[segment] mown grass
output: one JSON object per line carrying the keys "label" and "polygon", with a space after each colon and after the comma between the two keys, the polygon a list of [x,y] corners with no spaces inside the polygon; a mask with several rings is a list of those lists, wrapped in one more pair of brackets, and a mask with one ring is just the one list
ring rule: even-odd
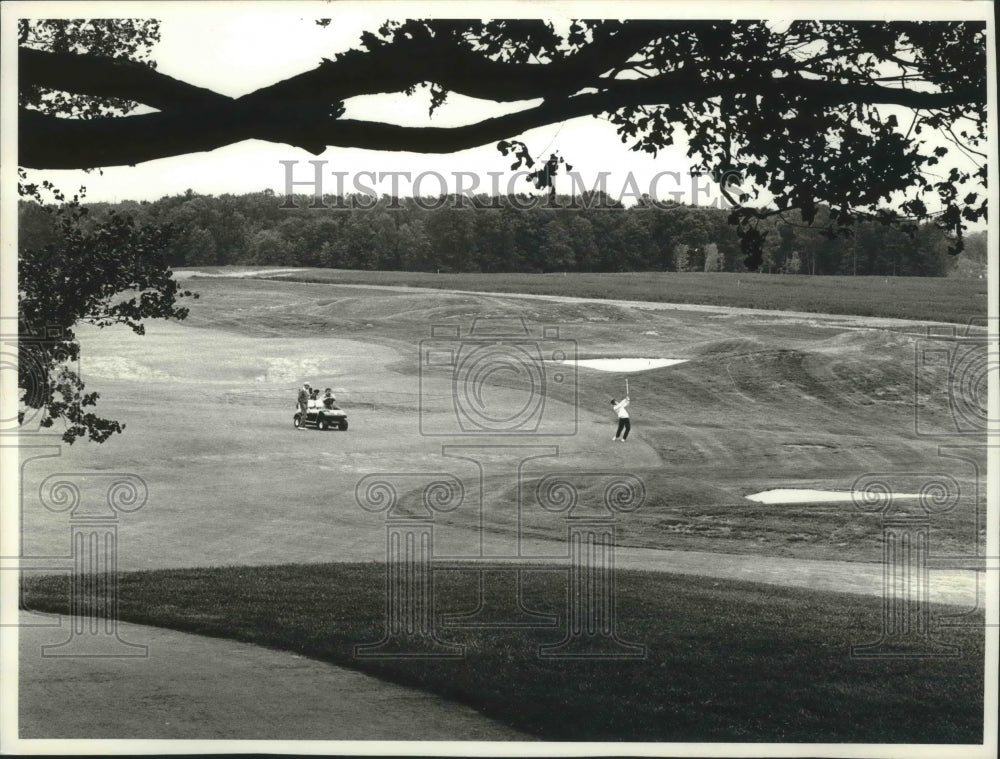
{"label": "mown grass", "polygon": [[[466,647],[463,659],[383,660],[356,658],[354,645],[380,640],[384,629],[385,599],[384,567],[373,563],[167,570],[122,574],[119,593],[120,619],[253,643],[351,667],[471,705],[490,717],[545,740],[803,742],[979,743],[983,738],[983,628],[946,628],[935,633],[940,640],[958,646],[959,657],[944,659],[852,659],[849,647],[880,637],[881,599],[813,592],[749,583],[638,572],[618,573],[619,636],[646,646],[645,659],[616,661],[539,659],[538,645],[559,642],[563,629],[446,629],[440,638]],[[563,571],[526,570],[523,601],[532,610],[563,615],[567,589]],[[476,604],[476,575],[470,571],[436,572],[437,613],[472,610]],[[42,577],[25,580],[24,597],[27,608],[64,613],[68,606],[66,577]]]}
{"label": "mown grass", "polygon": [[274,278],[302,282],[407,286],[510,293],[541,294],[589,298],[635,300],[840,314],[963,323],[987,315],[986,280],[959,278],[827,276],[668,272],[533,274],[432,273],[313,269]]}

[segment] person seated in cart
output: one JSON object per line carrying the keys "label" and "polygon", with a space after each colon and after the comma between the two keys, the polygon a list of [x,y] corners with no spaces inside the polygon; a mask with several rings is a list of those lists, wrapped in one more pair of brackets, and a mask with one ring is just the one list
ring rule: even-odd
{"label": "person seated in cart", "polygon": [[323,407],[328,410],[331,410],[339,408],[336,404],[336,400],[331,389],[329,387],[325,389],[322,401]]}
{"label": "person seated in cart", "polygon": [[322,407],[319,398],[319,394],[320,392],[318,388],[311,389],[308,405],[308,412],[312,413],[317,411]]}

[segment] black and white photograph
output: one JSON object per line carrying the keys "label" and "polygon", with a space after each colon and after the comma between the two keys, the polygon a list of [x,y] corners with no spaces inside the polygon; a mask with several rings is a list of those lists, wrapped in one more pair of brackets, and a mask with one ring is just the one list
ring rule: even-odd
{"label": "black and white photograph", "polygon": [[991,2],[593,2],[244,1],[20,2],[1,5],[0,470],[0,751],[6,754],[212,754],[914,757],[996,757],[1000,577],[1000,370],[996,204],[997,138],[995,21]]}

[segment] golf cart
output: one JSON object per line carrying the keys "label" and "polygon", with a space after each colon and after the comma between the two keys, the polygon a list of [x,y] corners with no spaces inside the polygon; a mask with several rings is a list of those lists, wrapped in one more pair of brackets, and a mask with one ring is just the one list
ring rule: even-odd
{"label": "golf cart", "polygon": [[310,405],[303,421],[301,411],[297,409],[293,419],[293,425],[297,428],[301,427],[314,428],[323,431],[335,428],[345,432],[348,428],[348,422],[346,412],[335,406],[331,408]]}

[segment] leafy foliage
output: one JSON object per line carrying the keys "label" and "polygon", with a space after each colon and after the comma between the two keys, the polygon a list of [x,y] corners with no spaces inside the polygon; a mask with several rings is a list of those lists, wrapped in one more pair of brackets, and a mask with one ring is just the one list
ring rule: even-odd
{"label": "leafy foliage", "polygon": [[[69,444],[82,437],[99,443],[125,428],[120,422],[100,417],[92,411],[100,395],[87,391],[77,369],[79,346],[73,329],[82,322],[102,327],[121,324],[143,335],[143,318],[185,318],[188,310],[177,305],[177,298],[192,294],[179,288],[165,261],[170,229],[152,224],[137,224],[131,216],[114,211],[94,216],[80,202],[87,189],[83,188],[70,197],[48,180],[35,183],[23,168],[18,169],[22,227],[19,242],[19,388],[21,392],[19,423],[40,414],[39,426],[50,429],[58,419],[66,424],[62,439]],[[157,21],[125,19],[78,20],[19,20],[19,44],[28,48],[53,52],[101,56],[154,66],[149,58],[153,44],[160,38]],[[28,83],[18,91],[21,108],[83,121],[125,115],[139,104],[127,99],[76,94]]]}
{"label": "leafy foliage", "polygon": [[[136,223],[170,227],[164,255],[170,266],[249,265],[299,266],[350,269],[467,272],[551,272],[684,271],[746,271],[742,249],[727,223],[729,210],[708,205],[661,207],[640,203],[627,209],[611,196],[599,192],[575,196],[471,196],[420,199],[362,196],[324,197],[328,210],[313,208],[313,196],[292,196],[290,202],[268,193],[213,197],[189,192],[151,202],[89,205],[95,215],[115,211],[136,218]],[[759,220],[754,231],[762,236],[762,271],[775,273],[945,276],[957,261],[945,253],[950,242],[946,233],[930,223],[915,225],[909,232],[896,225],[861,219],[854,224],[852,236],[825,234],[831,210],[822,204],[816,209],[814,225],[808,226],[796,211]],[[32,204],[21,206],[20,227],[24,243],[43,247],[56,233]],[[788,263],[798,255],[799,266]]]}
{"label": "leafy foliage", "polygon": [[23,421],[29,409],[44,411],[40,426],[48,428],[61,418],[67,425],[61,439],[70,444],[82,436],[99,443],[125,428],[117,421],[105,419],[88,410],[96,404],[100,394],[87,391],[75,367],[80,355],[74,329],[81,322],[101,327],[121,324],[142,335],[144,318],[186,318],[188,309],[177,306],[177,298],[192,294],[179,288],[163,258],[167,230],[158,226],[137,225],[131,217],[111,211],[97,220],[75,202],[53,207],[32,205],[35,211],[51,215],[54,228],[49,244],[21,246],[19,258],[19,328],[20,336],[19,387],[24,390],[19,418]]}
{"label": "leafy foliage", "polygon": [[[153,46],[160,40],[160,22],[150,19],[19,19],[18,24],[19,46],[53,52],[98,56],[137,62],[155,69],[156,63],[150,57]],[[29,83],[22,84],[18,93],[20,107],[66,117],[89,119],[124,115],[134,110],[139,105],[136,101],[120,98],[82,95]]]}
{"label": "leafy foliage", "polygon": [[[719,176],[740,175],[750,187],[729,200],[736,206],[731,218],[743,245],[746,267],[754,271],[764,262],[762,219],[796,210],[804,223],[813,224],[820,204],[830,207],[826,225],[831,234],[849,233],[855,218],[922,222],[930,220],[953,235],[950,252],[960,253],[965,223],[986,219],[987,206],[984,193],[963,191],[970,183],[985,187],[986,71],[985,24],[972,22],[712,21],[573,21],[566,31],[544,21],[445,22],[411,21],[388,24],[363,44],[371,51],[418,37],[440,40],[497,63],[528,64],[553,69],[585,50],[591,53],[638,32],[642,44],[608,56],[600,66],[566,81],[564,95],[577,97],[587,85],[608,93],[631,86],[637,78],[664,82],[664,91],[649,103],[635,86],[635,102],[606,110],[623,141],[634,150],[654,154],[673,144],[678,133],[686,135],[693,169]],[[497,146],[504,155],[515,152],[515,169],[535,162],[523,142],[503,140]],[[953,95],[919,108],[906,94],[914,91]],[[538,188],[552,187],[552,169],[534,171],[528,179]],[[944,177],[932,173],[946,159],[952,163]],[[901,212],[886,218],[885,205],[895,203]]]}

